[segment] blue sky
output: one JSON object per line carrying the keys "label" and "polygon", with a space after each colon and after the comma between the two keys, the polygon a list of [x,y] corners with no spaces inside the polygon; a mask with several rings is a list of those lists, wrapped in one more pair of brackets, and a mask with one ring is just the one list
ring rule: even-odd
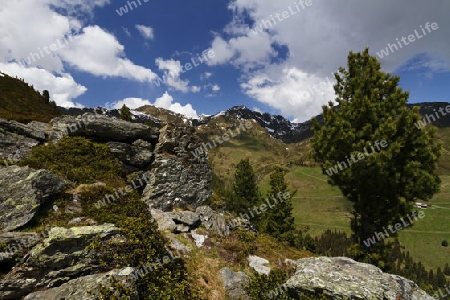
{"label": "blue sky", "polygon": [[[2,4],[0,11],[0,71],[24,79],[41,91],[47,89],[56,103],[63,106],[106,107],[119,107],[124,103],[133,108],[146,104],[152,104],[194,117],[201,114],[211,114],[238,105],[245,105],[251,109],[282,115],[294,121],[304,121],[321,112],[321,106],[334,98],[332,73],[340,66],[346,66],[348,51],[361,51],[369,45],[371,54],[379,57],[384,70],[401,76],[401,86],[410,92],[410,102],[450,101],[449,89],[450,75],[450,21],[448,17],[450,2],[443,0],[427,2],[412,0],[362,2],[355,0],[332,1],[298,0],[194,0],[190,1],[172,0],[159,1],[155,0],[14,0]],[[157,85],[158,77],[165,81]]]}

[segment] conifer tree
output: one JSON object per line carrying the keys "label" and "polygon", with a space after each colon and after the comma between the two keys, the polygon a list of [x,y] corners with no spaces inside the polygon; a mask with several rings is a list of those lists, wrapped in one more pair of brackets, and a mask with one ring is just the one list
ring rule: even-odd
{"label": "conifer tree", "polygon": [[[228,209],[237,213],[238,214],[247,214],[249,219],[251,218],[252,223],[257,224],[261,216],[257,214],[253,209],[261,203],[261,197],[256,182],[256,178],[252,167],[248,158],[247,159],[243,159],[237,164],[232,187],[232,195],[228,200],[227,207]],[[249,212],[253,212],[253,217]]]}
{"label": "conifer tree", "polygon": [[120,118],[123,120],[127,121],[131,121],[132,119],[132,115],[130,109],[124,104],[121,109],[120,112]]}
{"label": "conifer tree", "polygon": [[269,207],[263,215],[262,226],[262,231],[280,239],[287,235],[295,229],[294,221],[294,217],[292,217],[292,196],[287,189],[287,183],[285,179],[285,175],[286,171],[282,168],[277,166],[270,176],[270,191],[268,194],[268,201],[274,207]]}
{"label": "conifer tree", "polygon": [[[405,105],[410,94],[398,87],[399,77],[383,72],[377,58],[370,55],[367,47],[363,53],[349,53],[347,70],[341,67],[335,75],[337,82],[334,88],[336,95],[336,106],[330,101],[328,106],[323,106],[323,125],[314,119],[313,124],[314,136],[312,140],[313,154],[317,162],[321,164],[323,174],[327,173],[331,184],[338,186],[341,191],[353,204],[353,217],[351,224],[354,242],[363,253],[380,252],[384,242],[379,242],[371,246],[365,246],[364,241],[394,224],[411,212],[413,202],[418,199],[427,200],[439,191],[440,180],[435,171],[440,153],[440,145],[433,144],[434,129],[419,129],[414,125],[420,118],[417,108],[410,109]],[[326,172],[332,166],[336,167],[337,173]],[[383,140],[385,147],[378,146]],[[388,231],[391,237],[395,235]]]}
{"label": "conifer tree", "polygon": [[48,103],[50,100],[50,95],[48,90],[43,90],[42,95],[46,100]]}

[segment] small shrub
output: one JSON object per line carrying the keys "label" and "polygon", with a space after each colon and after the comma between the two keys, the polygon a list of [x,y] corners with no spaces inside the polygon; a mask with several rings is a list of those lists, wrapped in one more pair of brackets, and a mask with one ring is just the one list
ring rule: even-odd
{"label": "small shrub", "polygon": [[441,243],[441,246],[446,247],[448,247],[448,243],[447,240],[443,240]]}

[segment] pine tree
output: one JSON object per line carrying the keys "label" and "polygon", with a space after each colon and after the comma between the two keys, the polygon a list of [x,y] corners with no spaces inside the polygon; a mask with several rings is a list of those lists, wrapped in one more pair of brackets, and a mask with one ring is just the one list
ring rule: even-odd
{"label": "pine tree", "polygon": [[443,287],[445,286],[447,281],[445,276],[440,267],[438,267],[436,275],[436,283],[438,287]]}
{"label": "pine tree", "polygon": [[[331,184],[338,186],[343,194],[353,203],[353,218],[351,225],[354,241],[364,253],[379,253],[384,246],[382,242],[368,247],[363,243],[376,232],[383,232],[383,227],[394,224],[411,211],[412,203],[417,199],[429,200],[439,190],[440,180],[435,171],[441,147],[433,143],[434,129],[419,129],[414,125],[420,118],[417,108],[410,109],[405,105],[410,94],[398,87],[399,77],[383,72],[377,58],[369,55],[369,49],[361,53],[350,52],[348,59],[348,69],[340,68],[335,75],[337,82],[334,89],[337,96],[336,101],[339,106],[334,106],[331,100],[328,106],[323,106],[323,126],[314,118],[313,123],[314,136],[312,140],[313,156],[321,165],[323,173],[329,176]],[[336,172],[330,172],[333,167]]]}
{"label": "pine tree", "polygon": [[[263,213],[262,227],[262,231],[280,239],[287,235],[295,229],[294,221],[294,217],[292,217],[292,196],[287,189],[287,183],[285,179],[285,175],[286,171],[280,167],[275,167],[275,169],[270,176],[270,191],[268,195],[269,208]],[[274,207],[270,207],[271,204]]]}
{"label": "pine tree", "polygon": [[444,271],[443,271],[445,275],[450,276],[450,268],[448,263],[446,263],[444,269]]}
{"label": "pine tree", "polygon": [[253,224],[258,224],[261,216],[256,213],[254,207],[259,205],[261,201],[261,197],[256,182],[256,178],[252,167],[248,159],[243,159],[237,164],[232,187],[232,194],[227,201],[227,209],[235,212],[239,215],[251,220]]}
{"label": "pine tree", "polygon": [[132,119],[132,115],[130,109],[124,104],[121,109],[120,112],[120,118],[123,120],[127,121],[131,121]]}
{"label": "pine tree", "polygon": [[42,95],[46,100],[48,103],[50,100],[50,95],[48,90],[43,90]]}

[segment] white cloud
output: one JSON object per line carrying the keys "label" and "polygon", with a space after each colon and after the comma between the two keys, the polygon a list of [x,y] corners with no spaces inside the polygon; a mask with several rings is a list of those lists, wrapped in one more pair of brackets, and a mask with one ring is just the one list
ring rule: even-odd
{"label": "white cloud", "polygon": [[150,27],[142,25],[137,24],[136,27],[136,28],[142,36],[146,39],[153,40],[154,38],[154,29]]}
{"label": "white cloud", "polygon": [[[210,46],[217,56],[208,62],[210,65],[231,64],[242,71],[242,86],[245,93],[259,101],[281,110],[285,115],[297,117],[302,122],[321,110],[321,105],[335,99],[333,91],[329,88],[308,96],[305,92],[301,98],[295,94],[307,90],[309,85],[322,83],[340,66],[346,66],[346,60],[349,50],[361,51],[369,45],[373,56],[390,43],[395,43],[397,38],[411,34],[427,22],[438,22],[439,29],[394,53],[382,60],[383,69],[390,72],[400,67],[419,54],[433,52],[434,56],[427,56],[426,62],[419,62],[420,66],[433,70],[449,70],[450,52],[450,45],[447,38],[450,34],[450,29],[447,13],[450,9],[450,1],[438,0],[431,5],[424,2],[414,1],[414,5],[406,1],[393,1],[384,0],[365,2],[354,0],[327,3],[313,0],[311,6],[291,14],[289,8],[296,9],[292,0],[233,0],[229,7],[234,17],[224,29],[224,35],[216,34]],[[246,22],[251,19],[251,25],[259,25],[262,20],[268,20],[285,11],[290,16],[256,35]],[[286,50],[281,50],[273,45],[281,45]],[[409,13],[404,13],[407,6]]]}
{"label": "white cloud", "polygon": [[216,84],[212,86],[212,91],[216,92],[220,90],[220,86]]}
{"label": "white cloud", "polygon": [[134,64],[129,60],[124,57],[124,46],[120,44],[114,36],[99,27],[95,25],[86,27],[83,30],[84,33],[71,43],[60,53],[66,62],[79,69],[98,76],[109,77],[121,77],[143,82],[150,82],[158,76],[150,70]]}
{"label": "white cloud", "polygon": [[121,109],[124,104],[131,109],[135,109],[146,105],[152,105],[150,101],[140,98],[125,98],[125,99],[115,102],[113,107],[111,108],[117,109]]}
{"label": "white cloud", "polygon": [[[159,69],[163,71],[163,78],[165,79],[167,86],[184,93],[188,93],[190,89],[188,80],[180,80],[181,73],[187,71],[182,69],[181,62],[173,59],[165,60],[159,57],[155,61],[155,62]],[[191,87],[191,91],[195,92],[196,88]]]}
{"label": "white cloud", "polygon": [[127,105],[129,108],[134,109],[146,105],[152,105],[166,109],[191,117],[196,118],[198,117],[197,112],[193,109],[191,104],[182,105],[177,102],[173,102],[173,97],[166,91],[161,97],[157,98],[153,104],[148,100],[140,98],[126,98],[122,100],[115,102],[114,108],[119,109],[123,106],[123,104]]}
{"label": "white cloud", "polygon": [[131,37],[131,34],[128,28],[126,27],[122,27],[122,29],[127,36],[130,37]]}
{"label": "white cloud", "polygon": [[[67,87],[68,91],[59,91],[55,97],[59,103],[69,103],[81,91],[75,88],[77,85],[64,67],[72,66],[79,70],[101,77],[120,77],[141,82],[149,82],[158,77],[149,69],[136,65],[126,58],[123,45],[119,43],[115,36],[96,25],[84,27],[84,20],[88,19],[95,7],[109,4],[110,0],[96,0],[92,1],[76,0],[23,0],[3,2],[0,11],[0,61],[12,65],[7,68],[17,69],[15,62],[22,62],[21,74],[25,66],[30,68],[29,73],[36,74],[36,67],[47,70],[45,78],[49,81],[46,85],[58,87],[62,78],[71,82]],[[23,64],[24,59],[30,62]]]}
{"label": "white cloud", "polygon": [[195,93],[200,92],[201,91],[201,87],[197,86],[192,86],[191,89],[192,92]]}
{"label": "white cloud", "polygon": [[201,74],[200,79],[203,81],[210,78],[213,74],[212,72],[204,72],[206,73]]}
{"label": "white cloud", "polygon": [[55,101],[57,105],[65,107],[84,107],[80,104],[74,102],[71,100],[83,94],[88,88],[76,83],[70,74],[63,74],[60,76],[56,76],[46,70],[33,67],[26,68],[16,63],[0,63],[0,70],[5,73],[13,77],[23,78],[27,83],[32,83],[35,88],[40,91],[47,90],[49,91],[51,100]]}

